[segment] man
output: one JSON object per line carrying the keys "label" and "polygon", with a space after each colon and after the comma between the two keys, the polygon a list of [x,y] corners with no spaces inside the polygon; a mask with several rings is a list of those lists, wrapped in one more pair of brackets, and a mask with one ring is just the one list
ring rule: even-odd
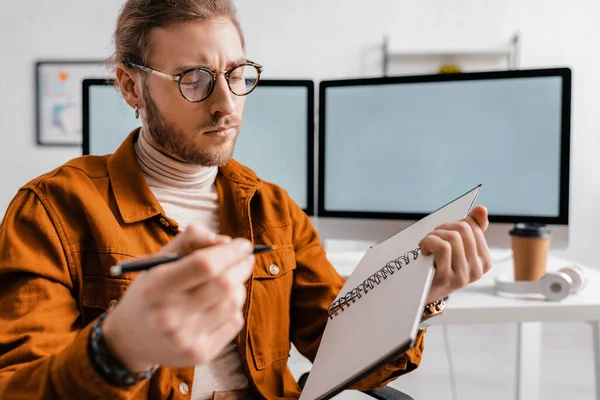
{"label": "man", "polygon": [[[114,399],[297,398],[301,390],[286,367],[291,341],[308,359],[314,359],[327,318],[327,309],[344,283],[328,262],[318,236],[306,216],[282,189],[260,180],[253,172],[230,159],[241,122],[245,98],[260,77],[261,67],[245,58],[242,33],[230,0],[128,0],[121,11],[115,34],[118,85],[124,98],[143,122],[141,131],[135,131],[112,156],[78,158],[23,186],[9,206],[0,230],[0,399]],[[422,253],[433,254],[437,268],[428,304],[477,279],[490,268],[490,256],[483,234],[487,224],[487,212],[480,206],[466,219],[442,225],[420,241]],[[357,384],[358,388],[378,387],[418,367],[423,349],[422,331],[414,348]],[[110,267],[124,260],[153,253],[176,253],[188,256],[142,273],[111,278]],[[251,243],[277,245],[276,250],[253,257]]]}

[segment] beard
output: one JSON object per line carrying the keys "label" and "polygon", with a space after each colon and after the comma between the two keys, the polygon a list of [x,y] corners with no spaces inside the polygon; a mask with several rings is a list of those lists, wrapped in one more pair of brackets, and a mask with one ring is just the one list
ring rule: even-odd
{"label": "beard", "polygon": [[237,139],[237,132],[233,139],[222,137],[211,138],[211,146],[202,146],[197,142],[202,136],[202,131],[208,131],[232,125],[232,123],[238,125],[242,122],[237,119],[226,117],[214,117],[208,122],[198,126],[197,131],[188,136],[182,129],[175,126],[164,117],[150,96],[148,85],[144,82],[143,98],[145,103],[148,132],[152,138],[161,149],[176,159],[192,164],[209,167],[214,166],[223,166],[231,159],[235,143]]}

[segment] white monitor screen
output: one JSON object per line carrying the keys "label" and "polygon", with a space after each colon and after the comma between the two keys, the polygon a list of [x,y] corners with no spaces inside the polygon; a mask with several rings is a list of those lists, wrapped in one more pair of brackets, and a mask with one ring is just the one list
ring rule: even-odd
{"label": "white monitor screen", "polygon": [[[312,209],[313,163],[307,160],[313,157],[314,113],[313,105],[314,87],[312,81],[272,81],[264,80],[246,99],[242,127],[237,140],[233,156],[238,161],[254,170],[263,180],[277,184],[285,189],[299,206],[310,214]],[[132,130],[141,125],[139,120],[135,119],[133,110],[125,103],[121,95],[114,87],[98,82],[94,83],[84,82],[85,95],[84,104],[84,139],[84,154],[102,155],[114,152]]]}
{"label": "white monitor screen", "polygon": [[[322,187],[320,213],[336,212],[347,213],[427,214],[479,184],[484,185],[477,203],[486,205],[491,215],[498,218],[521,220],[525,217],[554,220],[564,216],[568,192],[568,107],[564,107],[565,79],[569,78],[568,89],[570,96],[570,76],[563,70],[548,76],[515,76],[509,72],[481,74],[474,74],[478,79],[421,82],[413,80],[392,82],[383,80],[357,84],[323,83],[321,89],[325,105],[322,115],[320,138],[324,151],[321,158]],[[561,183],[561,175],[566,167],[566,175]]]}

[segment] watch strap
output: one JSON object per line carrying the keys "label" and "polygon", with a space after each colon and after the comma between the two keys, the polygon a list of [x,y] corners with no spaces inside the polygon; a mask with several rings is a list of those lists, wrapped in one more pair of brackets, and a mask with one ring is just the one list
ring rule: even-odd
{"label": "watch strap", "polygon": [[154,372],[159,368],[159,364],[155,365],[149,370],[137,373],[133,373],[127,370],[123,365],[111,352],[104,339],[102,328],[103,323],[107,315],[106,311],[96,321],[93,326],[89,338],[88,345],[91,361],[95,368],[106,381],[116,386],[131,386],[136,384],[151,377]]}

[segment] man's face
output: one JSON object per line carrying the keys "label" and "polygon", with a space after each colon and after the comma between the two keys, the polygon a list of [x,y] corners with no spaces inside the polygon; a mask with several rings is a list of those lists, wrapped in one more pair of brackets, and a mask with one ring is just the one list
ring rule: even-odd
{"label": "man's face", "polygon": [[[223,165],[230,159],[241,124],[245,97],[233,95],[230,90],[223,74],[219,74],[213,91],[209,97],[200,103],[193,103],[183,98],[179,90],[176,82],[150,74],[145,74],[143,88],[143,106],[141,111],[144,121],[144,126],[161,150],[174,158],[190,163],[207,166]],[[190,67],[207,67],[216,72],[222,72],[245,60],[241,40],[235,27],[228,18],[215,18],[200,22],[189,22],[153,30],[150,36],[151,50],[148,60],[149,67],[171,75],[175,75]]]}

